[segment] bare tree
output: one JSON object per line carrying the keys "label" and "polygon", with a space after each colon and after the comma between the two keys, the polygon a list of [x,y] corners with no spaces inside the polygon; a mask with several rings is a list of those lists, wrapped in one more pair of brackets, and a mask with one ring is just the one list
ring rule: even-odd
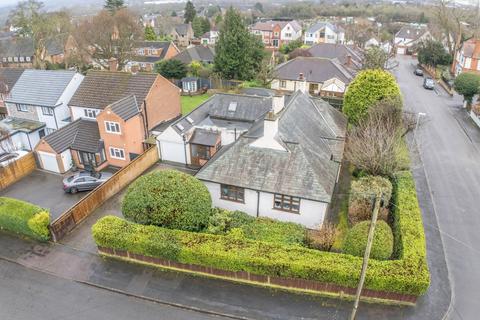
{"label": "bare tree", "polygon": [[92,18],[81,22],[77,29],[75,38],[79,45],[80,50],[85,54],[89,54],[92,60],[104,68],[109,68],[108,60],[112,58],[116,59],[121,70],[132,54],[135,46],[135,41],[141,39],[143,31],[134,14],[127,9],[122,9],[117,11],[112,16],[108,11],[104,10]]}
{"label": "bare tree", "polygon": [[9,134],[8,130],[4,129],[5,128],[0,127],[0,153],[7,153],[15,151],[16,149],[10,134]]}

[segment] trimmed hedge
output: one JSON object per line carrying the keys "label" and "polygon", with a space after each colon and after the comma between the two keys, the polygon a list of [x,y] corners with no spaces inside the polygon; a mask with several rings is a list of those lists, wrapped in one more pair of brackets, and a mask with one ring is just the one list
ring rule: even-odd
{"label": "trimmed hedge", "polygon": [[[250,240],[239,237],[196,233],[135,224],[109,215],[99,220],[92,228],[93,236],[98,246],[129,251],[133,253],[166,258],[183,263],[194,264],[232,271],[247,271],[255,274],[307,279],[350,287],[357,286],[362,263],[362,259],[351,255],[319,251],[300,247]],[[406,294],[421,295],[427,290],[430,281],[426,257],[426,248],[421,215],[416,196],[413,178],[410,172],[400,172],[396,179],[395,208],[397,235],[403,243],[399,260],[382,261],[370,259],[365,285],[368,289]]]}
{"label": "trimmed hedge", "polygon": [[122,213],[128,219],[138,223],[149,225],[155,225],[169,228],[192,231],[202,231],[208,224],[209,218],[211,214],[211,200],[209,192],[205,185],[197,179],[184,173],[174,170],[158,170],[142,176],[133,182],[128,189],[122,201]]}
{"label": "trimmed hedge", "polygon": [[[386,260],[391,257],[393,250],[393,236],[391,228],[386,222],[379,220],[376,225],[370,257],[374,259],[382,260]],[[370,221],[364,221],[355,225],[347,234],[343,247],[343,253],[350,254],[356,256],[363,257],[366,247],[369,230],[371,223]]]}
{"label": "trimmed hedge", "polygon": [[392,183],[387,179],[380,176],[376,176],[368,175],[362,177],[357,180],[353,181],[351,187],[351,194],[349,199],[350,203],[357,201],[361,201],[366,200],[372,203],[376,194],[380,192],[382,193],[382,206],[388,206],[392,195]]}
{"label": "trimmed hedge", "polygon": [[4,197],[0,197],[0,229],[4,229],[19,234],[43,241],[49,240],[50,236],[48,228],[50,217],[49,213],[43,209],[27,202],[11,198]]}

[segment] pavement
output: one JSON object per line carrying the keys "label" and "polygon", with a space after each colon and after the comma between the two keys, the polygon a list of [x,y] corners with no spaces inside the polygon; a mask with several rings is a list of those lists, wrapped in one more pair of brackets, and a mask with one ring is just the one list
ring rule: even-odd
{"label": "pavement", "polygon": [[63,176],[58,174],[51,173],[41,170],[36,170],[19,181],[0,191],[0,196],[10,197],[26,201],[32,203],[41,207],[49,209],[52,220],[56,218],[62,213],[76,203],[89,192],[80,192],[74,195],[63,192],[62,185]]}
{"label": "pavement", "polygon": [[[429,92],[421,88],[422,79],[413,75],[411,67],[412,58],[402,58],[399,67],[395,72],[402,91],[406,108],[416,113],[421,112],[428,114],[423,117],[416,136],[418,155],[422,162],[434,211],[424,213],[424,220],[427,236],[427,245],[429,249],[429,263],[432,258],[431,254],[432,248],[439,247],[440,243],[429,238],[429,234],[436,233],[440,234],[445,251],[446,262],[448,267],[448,275],[435,280],[450,284],[452,290],[451,303],[445,319],[478,319],[480,292],[480,252],[478,245],[480,241],[480,213],[479,208],[480,172],[480,130],[467,115],[466,110],[462,108],[462,98],[457,95],[450,97],[441,89],[436,92]],[[422,198],[429,198],[424,189]],[[438,225],[432,221],[438,219]],[[438,307],[445,308],[444,304]]]}

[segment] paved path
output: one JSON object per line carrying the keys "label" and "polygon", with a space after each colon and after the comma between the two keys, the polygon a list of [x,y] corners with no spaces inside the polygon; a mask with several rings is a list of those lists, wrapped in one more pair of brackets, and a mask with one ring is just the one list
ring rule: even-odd
{"label": "paved path", "polygon": [[[473,121],[467,117],[465,110],[461,108],[463,100],[458,96],[451,98],[441,89],[437,92],[427,91],[421,87],[422,79],[412,75],[411,59],[402,59],[400,67],[396,73],[404,98],[406,106],[415,112],[423,112],[427,114],[417,133],[417,140],[419,147],[419,155],[423,161],[430,193],[438,220],[438,226],[430,223],[434,217],[429,215],[425,217],[426,228],[441,233],[444,245],[452,290],[452,304],[447,319],[478,319],[480,307],[480,250],[478,246],[480,242],[480,211],[479,207],[480,195],[480,129],[474,126]],[[436,281],[448,282],[448,278],[444,277]],[[429,246],[440,245],[429,241]]]}

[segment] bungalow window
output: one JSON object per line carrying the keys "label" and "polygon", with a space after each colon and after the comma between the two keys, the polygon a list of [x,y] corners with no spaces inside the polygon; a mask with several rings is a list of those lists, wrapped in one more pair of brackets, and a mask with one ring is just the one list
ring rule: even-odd
{"label": "bungalow window", "polygon": [[92,119],[96,118],[96,111],[91,109],[84,109],[84,114],[86,118],[94,118]]}
{"label": "bungalow window", "polygon": [[274,204],[273,202],[274,209],[290,212],[295,213],[299,213],[300,205],[300,198],[298,197],[289,196],[280,194],[274,194]]}
{"label": "bungalow window", "polygon": [[244,188],[228,185],[221,184],[221,199],[238,202],[240,202],[244,203]]}
{"label": "bungalow window", "polygon": [[28,106],[24,104],[17,104],[16,107],[17,107],[17,111],[24,112],[28,112]]}
{"label": "bungalow window", "polygon": [[124,149],[112,147],[109,148],[111,157],[116,159],[125,160],[125,156]]}
{"label": "bungalow window", "polygon": [[41,107],[42,111],[43,116],[44,115],[51,116],[53,115],[53,109],[51,108],[45,107]]}
{"label": "bungalow window", "polygon": [[110,133],[114,133],[119,134],[121,133],[120,128],[120,127],[119,123],[115,122],[105,121],[105,124],[106,132]]}
{"label": "bungalow window", "polygon": [[281,80],[280,83],[280,88],[286,88],[286,81],[285,80]]}

